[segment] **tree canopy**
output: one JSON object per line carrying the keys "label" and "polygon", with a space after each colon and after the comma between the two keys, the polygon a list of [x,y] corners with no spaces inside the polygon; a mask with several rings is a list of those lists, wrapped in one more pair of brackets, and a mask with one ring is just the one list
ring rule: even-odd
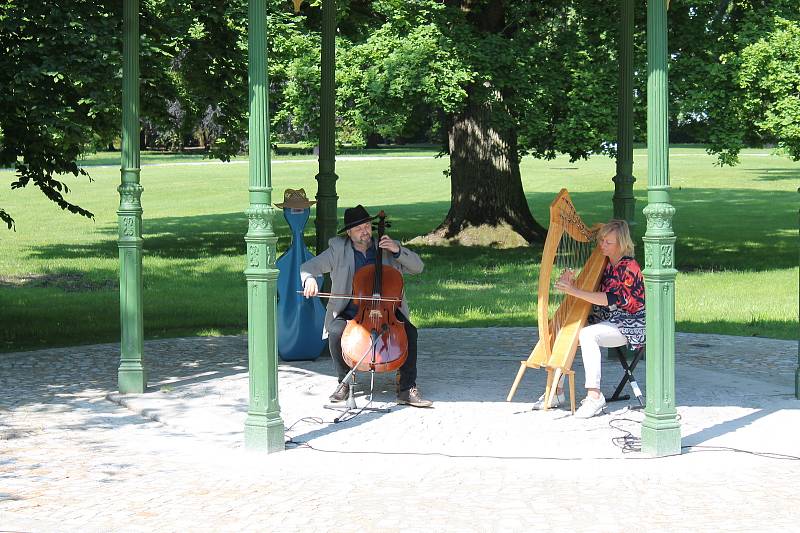
{"label": "tree canopy", "polygon": [[[516,187],[521,156],[551,158],[561,151],[576,159],[595,154],[613,155],[616,131],[618,4],[613,2],[545,0],[338,0],[337,69],[337,142],[367,144],[377,139],[434,141],[450,154],[455,206],[459,192],[500,182],[504,191]],[[120,128],[122,15],[119,2],[76,0],[65,6],[19,0],[0,5],[0,78],[0,165],[16,169],[12,189],[32,184],[63,209],[91,218],[91,213],[67,200],[65,175],[87,175],[77,164],[81,154],[106,146],[118,137]],[[800,19],[793,0],[700,1],[670,3],[670,130],[682,139],[705,143],[722,164],[735,164],[742,146],[775,144],[795,160],[800,159]],[[199,138],[211,156],[225,159],[247,148],[247,0],[210,0],[200,8],[187,0],[141,0],[141,112],[144,137],[166,147],[180,147]],[[294,15],[290,1],[269,0],[270,105],[273,141],[318,142],[321,13],[319,0],[304,5],[302,15]],[[440,229],[451,232],[482,222],[468,213],[477,206],[486,224],[508,223],[528,241],[540,239],[542,230],[521,203],[515,213],[473,205],[447,217]],[[635,101],[637,140],[645,140],[645,6],[636,2]],[[0,219],[13,228],[13,218],[0,205]],[[495,207],[509,199],[495,198]]]}
{"label": "tree canopy", "polygon": [[728,1],[708,0],[683,4],[672,3],[670,23],[675,30],[670,35],[671,64],[670,70],[672,129],[689,129],[695,142],[707,143],[710,153],[717,154],[721,164],[737,164],[739,150],[748,145],[776,144],[795,160],[800,160],[800,27],[800,13],[794,0],[766,0]]}
{"label": "tree canopy", "polygon": [[[77,164],[78,157],[101,140],[115,135],[118,128],[119,88],[121,12],[117,2],[78,1],[67,7],[39,2],[4,2],[0,8],[0,80],[0,166],[14,166],[17,174],[12,189],[32,184],[63,209],[85,216],[93,215],[63,197],[70,190],[57,176],[62,174],[87,175]],[[0,217],[10,229],[14,226],[12,216],[0,207]]]}

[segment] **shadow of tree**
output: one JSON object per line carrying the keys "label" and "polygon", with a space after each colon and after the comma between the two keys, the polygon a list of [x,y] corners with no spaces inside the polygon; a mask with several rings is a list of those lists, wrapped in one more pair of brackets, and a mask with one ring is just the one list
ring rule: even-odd
{"label": "shadow of tree", "polygon": [[[676,236],[675,254],[678,271],[733,269],[757,271],[797,267],[796,248],[796,196],[793,192],[750,189],[735,189],[683,188],[671,191],[671,202],[676,210],[673,225]],[[611,217],[610,194],[593,192],[579,193],[572,194],[575,205],[586,221],[603,221]],[[643,247],[641,239],[646,230],[646,220],[642,211],[647,204],[645,191],[636,191],[635,224],[632,229],[637,248],[636,257],[643,265]]]}
{"label": "shadow of tree", "polygon": [[[247,218],[241,211],[231,213],[143,219],[143,254],[147,257],[154,257],[180,259],[202,259],[217,256],[236,256],[244,254],[245,245],[244,236],[247,231]],[[39,247],[31,251],[31,256],[43,259],[98,258],[113,258],[118,256],[117,229],[116,225],[108,225],[100,228],[99,232],[109,238],[93,243],[64,245],[56,244]],[[285,249],[289,246],[291,235],[284,224],[275,222],[275,231],[278,237],[278,249]],[[306,238],[309,245],[313,240],[313,235]]]}
{"label": "shadow of tree", "polygon": [[[768,191],[749,189],[734,189],[723,191],[717,189],[683,188],[671,192],[672,202],[677,211],[673,223],[676,235],[676,259],[679,270],[734,268],[738,269],[761,270],[796,266],[796,244],[795,195],[784,191]],[[247,220],[242,212],[147,219],[143,220],[144,256],[181,259],[202,259],[217,256],[240,256],[244,254],[244,236],[247,230]],[[392,225],[390,235],[403,241],[431,231],[443,219],[449,208],[449,202],[420,202],[385,206]],[[47,244],[30,250],[31,257],[47,259],[118,257],[116,225],[109,225],[99,230],[109,238],[84,245]],[[573,201],[584,220],[591,224],[608,220],[612,216],[611,191],[572,193]],[[634,237],[638,244],[637,259],[642,257],[641,239],[647,227],[642,210],[646,205],[646,191],[637,190]],[[527,193],[528,202],[537,220],[546,224],[548,218],[547,207],[555,193]],[[279,254],[289,247],[291,237],[288,227],[279,214],[273,222]],[[306,229],[305,240],[308,247],[314,248],[313,212]],[[431,259],[438,256],[451,260],[457,254],[449,253],[445,247],[429,251]],[[503,252],[492,248],[483,248],[478,254]],[[468,260],[473,248],[459,248]],[[785,171],[787,179],[800,176],[797,172]]]}
{"label": "shadow of tree", "polygon": [[[240,333],[246,328],[247,300],[243,275],[246,223],[243,212],[145,219],[144,249],[145,333],[150,337],[190,335],[212,330],[221,333]],[[684,188],[671,191],[675,208],[676,260],[679,271],[736,269],[756,272],[797,266],[795,192],[743,189]],[[488,247],[415,247],[427,265],[424,272],[406,284],[415,312],[425,313],[426,325],[491,326],[502,316],[502,324],[525,326],[534,323],[527,299],[536,292],[536,277],[541,257],[541,245],[501,250]],[[30,249],[29,256],[50,260],[87,259],[86,286],[110,289],[64,294],[60,287],[0,287],[0,293],[14,291],[13,304],[0,309],[0,318],[8,327],[0,328],[0,351],[40,346],[42,337],[66,345],[116,339],[119,329],[116,259],[118,255],[115,226],[109,225],[100,230],[108,238],[81,245],[49,244]],[[391,236],[406,241],[433,229],[446,214],[450,203],[442,201],[385,206],[392,222]],[[591,224],[611,218],[611,191],[575,192],[572,200],[585,220]],[[646,192],[637,190],[634,235],[637,244],[637,258],[643,265],[641,238],[647,229],[642,210],[646,205]],[[554,192],[527,193],[530,208],[541,223],[545,220]],[[290,245],[289,227],[279,215],[275,222],[279,255]],[[463,315],[440,318],[434,316],[445,300],[451,309],[464,309]],[[742,327],[755,335],[769,325],[786,329],[786,324],[768,321]],[[313,213],[304,239],[313,252]],[[681,322],[679,326],[693,332],[709,324]],[[91,258],[115,259],[92,264]]]}
{"label": "shadow of tree", "polygon": [[800,171],[796,170],[788,169],[760,168],[741,168],[741,170],[759,175],[755,178],[760,181],[772,181],[793,180],[797,181],[800,180]]}

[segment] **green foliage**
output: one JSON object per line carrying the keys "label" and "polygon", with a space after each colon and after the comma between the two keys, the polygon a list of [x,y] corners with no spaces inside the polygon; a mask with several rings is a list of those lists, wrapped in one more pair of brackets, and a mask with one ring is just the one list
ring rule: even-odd
{"label": "green foliage", "polygon": [[142,117],[162,136],[161,143],[174,148],[182,148],[196,133],[200,134],[206,147],[211,146],[211,154],[225,160],[242,150],[247,134],[247,1],[229,2],[218,0],[204,3],[203,9],[196,9],[196,4],[187,0],[150,0],[148,10],[142,16],[142,33],[160,45],[160,56],[149,58],[149,73],[143,72],[143,102]]}
{"label": "green foliage", "polygon": [[739,86],[745,91],[744,112],[765,138],[776,139],[781,147],[795,160],[800,160],[800,21],[791,21],[776,16],[774,29],[768,34],[759,38],[743,50],[741,65],[738,77]]}
{"label": "green foliage", "polygon": [[744,146],[778,143],[794,158],[798,158],[798,125],[800,121],[800,35],[800,15],[794,0],[727,2],[706,0],[689,3],[673,3],[670,8],[670,25],[677,30],[670,34],[670,51],[673,58],[670,71],[671,112],[677,125],[696,124],[695,140],[709,144],[709,152],[717,155],[720,164],[731,165],[738,163],[738,154]]}
{"label": "green foliage", "polygon": [[[70,187],[58,175],[68,174],[89,176],[75,164],[78,156],[85,151],[112,138],[119,128],[120,72],[120,27],[121,15],[118,2],[76,0],[68,5],[38,2],[5,2],[0,5],[0,110],[0,166],[16,168],[16,180],[10,185],[13,190],[32,184],[61,208],[86,217],[93,217],[92,213],[65,199]],[[0,208],[0,217],[10,229],[15,224],[11,214]]]}
{"label": "green foliage", "polygon": [[[475,2],[423,0],[412,2],[384,0],[369,3],[339,2],[341,20],[337,43],[337,133],[339,142],[363,143],[373,132],[387,138],[403,137],[427,129],[429,137],[442,134],[450,117],[462,111],[470,99],[489,103],[496,114],[496,121],[517,131],[519,151],[550,158],[558,151],[569,153],[575,159],[606,150],[616,131],[616,4],[589,2]],[[304,11],[305,32],[314,36],[293,49],[299,54],[288,60],[289,79],[283,91],[275,95],[278,105],[276,128],[290,124],[295,130],[307,125],[309,135],[315,139],[319,80],[319,14],[313,6]],[[287,61],[279,52],[275,61]]]}
{"label": "green foliage", "polygon": [[[155,63],[161,70],[161,77],[154,71],[153,78],[162,84],[150,87],[142,114],[159,132],[169,132],[175,139],[172,146],[180,147],[195,134],[201,134],[210,156],[227,161],[247,147],[249,106],[248,87],[248,0],[215,0],[204,3],[202,9],[196,9],[196,3],[186,0],[150,0],[151,14],[142,22],[144,34],[150,33],[161,42],[163,61]],[[305,140],[318,121],[319,43],[309,36],[292,12],[291,3],[280,0],[268,0],[268,59],[271,119],[275,130],[289,133],[280,140],[295,142]]]}
{"label": "green foliage", "polygon": [[[339,0],[337,46],[337,134],[339,143],[363,145],[370,136],[442,139],[451,119],[473,101],[491,106],[497,124],[514,131],[519,152],[546,159],[566,152],[573,161],[595,153],[612,153],[616,132],[618,3],[592,0],[412,0]],[[58,4],[21,0],[0,5],[0,166],[16,168],[15,189],[33,185],[63,209],[91,218],[93,212],[67,200],[68,186],[62,175],[87,176],[76,164],[81,155],[116,140],[120,128],[122,3],[81,0]],[[735,164],[744,145],[774,143],[795,159],[800,157],[800,24],[796,0],[696,1],[670,4],[670,112],[672,128],[706,143],[722,164]],[[226,160],[245,149],[248,141],[247,0],[209,0],[200,6],[188,0],[141,0],[141,117],[146,135],[157,135],[162,146],[180,148],[199,134],[212,156]],[[270,102],[273,142],[318,142],[321,1],[309,2],[297,16],[288,0],[268,0]],[[636,2],[634,111],[638,138],[644,141],[646,64],[644,5]],[[12,211],[0,206],[0,219],[13,228]]]}
{"label": "green foliage", "polygon": [[298,33],[276,36],[273,41],[277,58],[279,51],[283,53],[284,61],[277,60],[270,63],[270,80],[273,87],[284,87],[270,102],[273,128],[282,134],[281,140],[292,142],[304,141],[315,144],[318,137],[320,106],[319,98],[320,90],[320,61],[321,45],[319,35],[311,35],[305,36]]}
{"label": "green foliage", "polygon": [[388,22],[370,34],[366,42],[345,44],[337,62],[338,105],[345,127],[360,132],[364,139],[370,133],[376,132],[385,137],[392,138],[403,135],[421,121],[420,116],[431,116],[431,109],[440,109],[449,114],[460,108],[466,96],[464,87],[473,74],[447,52],[454,44],[434,25],[417,26],[401,36]]}

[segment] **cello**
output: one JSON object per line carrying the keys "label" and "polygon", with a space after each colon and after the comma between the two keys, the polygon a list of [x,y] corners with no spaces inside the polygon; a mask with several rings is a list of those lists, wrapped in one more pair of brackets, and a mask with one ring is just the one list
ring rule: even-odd
{"label": "cello", "polygon": [[[342,356],[346,364],[356,370],[364,371],[387,372],[399,369],[404,363],[408,354],[408,341],[405,331],[405,323],[397,318],[396,311],[402,299],[403,289],[403,278],[401,273],[393,267],[383,264],[383,249],[378,247],[375,264],[362,267],[355,274],[353,280],[353,299],[359,301],[358,311],[354,318],[348,321],[341,338]],[[384,211],[377,215],[378,243],[383,236],[388,225]]]}

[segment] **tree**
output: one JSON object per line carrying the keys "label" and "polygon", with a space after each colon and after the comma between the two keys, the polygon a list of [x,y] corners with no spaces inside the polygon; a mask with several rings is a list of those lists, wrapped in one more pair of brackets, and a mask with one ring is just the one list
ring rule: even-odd
{"label": "tree", "polygon": [[753,36],[750,43],[742,51],[737,82],[744,93],[744,108],[751,122],[765,139],[774,139],[794,161],[800,160],[800,22],[776,17],[774,29],[765,35]]}
{"label": "tree", "polygon": [[[76,0],[64,8],[58,4],[35,2],[4,2],[0,9],[0,77],[0,166],[16,168],[16,179],[11,185],[12,190],[32,184],[62,209],[91,218],[92,213],[66,200],[64,196],[69,190],[68,185],[56,177],[60,174],[89,175],[77,165],[77,158],[94,144],[107,142],[117,133],[119,121],[119,89],[111,89],[110,84],[119,79],[121,14],[118,2]],[[15,226],[11,214],[0,208],[0,218],[10,229]]]}
{"label": "tree", "polygon": [[[430,238],[470,240],[470,232],[491,234],[493,239],[506,227],[510,240],[533,242],[543,239],[545,231],[530,212],[521,185],[518,162],[526,155],[548,159],[565,152],[574,160],[594,154],[614,155],[616,124],[618,3],[589,0],[338,0],[339,28],[337,39],[337,135],[340,142],[366,143],[370,137],[398,138],[426,130],[450,153],[451,209]],[[93,214],[65,199],[68,188],[61,175],[89,176],[77,164],[79,156],[118,137],[121,76],[121,16],[120,2],[76,0],[65,6],[23,0],[0,4],[0,165],[15,167],[14,189],[32,184],[62,208],[90,218]],[[800,157],[798,14],[794,0],[701,0],[670,5],[670,53],[671,122],[688,129],[726,164],[736,164],[738,151],[748,143],[777,143],[796,159]],[[141,119],[163,137],[173,138],[177,147],[200,128],[213,156],[226,159],[247,147],[247,0],[209,0],[199,9],[190,0],[142,0]],[[318,1],[307,6],[302,17],[294,16],[286,0],[269,0],[270,103],[273,139],[316,141],[318,136],[320,16]],[[639,131],[644,131],[644,9],[637,9],[635,112]],[[13,217],[0,207],[0,219],[13,228]]]}
{"label": "tree", "polygon": [[696,142],[706,143],[709,152],[718,156],[721,165],[738,164],[738,154],[744,146],[778,142],[794,160],[800,159],[798,136],[800,132],[800,96],[797,90],[800,78],[800,19],[796,2],[789,0],[750,0],[742,2],[706,0],[692,3],[673,3],[670,8],[670,26],[681,29],[670,34],[670,50],[673,59],[670,70],[671,114],[679,125],[695,124]]}
{"label": "tree", "polygon": [[428,237],[429,242],[442,239],[464,242],[542,242],[546,231],[532,216],[522,188],[519,163],[525,153],[552,159],[559,152],[567,152],[574,159],[609,150],[607,141],[614,138],[616,119],[615,9],[594,3],[449,0],[443,3],[429,0],[416,2],[383,1],[371,3],[370,31],[341,31],[337,47],[337,75],[340,130],[361,132],[364,138],[373,131],[388,137],[399,135],[419,118],[419,109],[435,109],[447,149],[450,155],[451,207],[443,222]]}
{"label": "tree", "polygon": [[[65,199],[70,189],[61,176],[67,175],[91,177],[77,162],[82,155],[107,146],[120,135],[121,121],[122,11],[120,1],[76,0],[68,3],[6,2],[0,5],[0,94],[0,166],[14,167],[17,179],[11,184],[12,190],[32,185],[61,208],[88,218],[93,218],[93,213]],[[141,46],[142,94],[143,115],[157,118],[166,108],[165,102],[175,91],[168,68],[173,58],[163,39],[164,25],[154,24],[153,9],[159,7],[161,0],[142,2],[143,33]],[[11,229],[15,227],[12,215],[0,207],[0,219]]]}

